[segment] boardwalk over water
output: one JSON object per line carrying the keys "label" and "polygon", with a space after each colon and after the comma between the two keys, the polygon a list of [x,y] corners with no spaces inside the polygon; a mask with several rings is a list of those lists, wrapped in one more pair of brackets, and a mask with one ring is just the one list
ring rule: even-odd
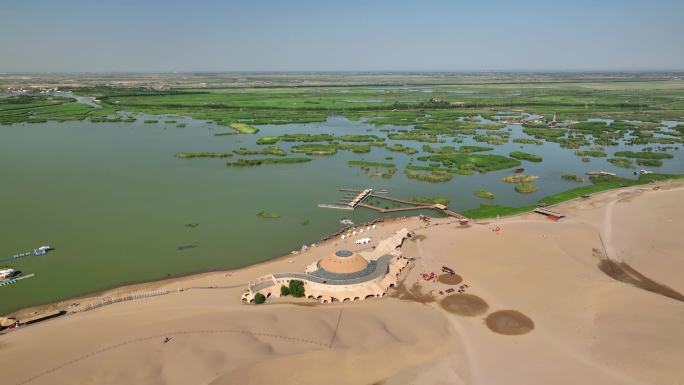
{"label": "boardwalk over water", "polygon": [[[392,197],[384,194],[380,195],[373,194],[373,189],[368,188],[363,190],[359,189],[340,188],[339,191],[346,193],[343,199],[338,200],[336,204],[319,204],[318,207],[325,208],[352,210],[357,207],[361,207],[373,210],[382,213],[388,213],[419,210],[435,210],[443,212],[445,215],[462,220],[469,220],[465,216],[448,209],[448,206],[437,204],[426,204]],[[370,197],[381,199],[410,206],[408,207],[384,208],[364,203]]]}

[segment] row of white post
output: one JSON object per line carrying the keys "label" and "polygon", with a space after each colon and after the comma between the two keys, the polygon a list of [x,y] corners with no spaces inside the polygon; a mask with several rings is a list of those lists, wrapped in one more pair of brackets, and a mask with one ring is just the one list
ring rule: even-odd
{"label": "row of white post", "polygon": [[81,311],[86,311],[101,307],[107,305],[131,300],[135,300],[153,297],[167,294],[170,292],[166,289],[159,289],[159,290],[139,292],[132,293],[122,297],[110,297],[104,298],[97,302],[88,304]]}

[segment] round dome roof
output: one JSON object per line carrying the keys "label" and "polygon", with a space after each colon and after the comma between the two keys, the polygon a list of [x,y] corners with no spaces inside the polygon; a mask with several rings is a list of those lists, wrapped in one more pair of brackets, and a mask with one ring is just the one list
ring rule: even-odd
{"label": "round dome roof", "polygon": [[368,265],[368,261],[358,254],[347,250],[341,250],[320,260],[318,264],[319,268],[331,273],[340,274],[346,274],[359,272],[365,269]]}

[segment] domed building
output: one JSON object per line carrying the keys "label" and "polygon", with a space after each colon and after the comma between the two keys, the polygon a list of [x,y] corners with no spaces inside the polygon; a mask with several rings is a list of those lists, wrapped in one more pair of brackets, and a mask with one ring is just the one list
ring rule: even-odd
{"label": "domed building", "polygon": [[367,253],[367,258],[358,253],[347,250],[339,250],[327,256],[308,266],[304,272],[276,273],[261,277],[249,285],[249,290],[243,294],[242,301],[251,302],[256,294],[260,293],[267,297],[280,296],[280,286],[288,285],[291,280],[301,280],[304,284],[306,297],[325,303],[340,301],[359,300],[374,297],[383,297],[389,288],[397,284],[399,274],[410,262],[403,257],[399,248],[405,238],[409,235],[407,229],[402,229],[390,238],[379,242],[373,251]]}
{"label": "domed building", "polygon": [[346,250],[340,250],[322,259],[307,269],[307,273],[323,278],[327,278],[337,280],[349,278],[357,276],[362,276],[368,273],[375,267],[375,263],[370,263],[359,254]]}

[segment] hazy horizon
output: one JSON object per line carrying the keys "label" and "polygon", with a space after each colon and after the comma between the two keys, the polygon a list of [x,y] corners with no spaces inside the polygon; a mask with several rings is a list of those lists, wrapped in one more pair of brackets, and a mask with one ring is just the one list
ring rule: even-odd
{"label": "hazy horizon", "polygon": [[112,4],[97,4],[84,0],[67,0],[60,2],[6,0],[0,18],[0,73],[195,73],[268,72],[272,73],[389,72],[454,72],[676,72],[684,70],[684,46],[679,40],[684,34],[684,25],[679,18],[684,12],[684,3],[673,0],[656,0],[651,2],[607,0],[599,3],[581,0],[566,4],[536,0],[524,0],[513,3],[501,0],[484,0],[474,4],[457,1],[435,0],[425,3],[406,1],[349,1],[341,4],[306,0],[283,2],[265,0],[248,3],[202,0],[190,3],[179,1],[147,1],[143,3],[125,0]]}

